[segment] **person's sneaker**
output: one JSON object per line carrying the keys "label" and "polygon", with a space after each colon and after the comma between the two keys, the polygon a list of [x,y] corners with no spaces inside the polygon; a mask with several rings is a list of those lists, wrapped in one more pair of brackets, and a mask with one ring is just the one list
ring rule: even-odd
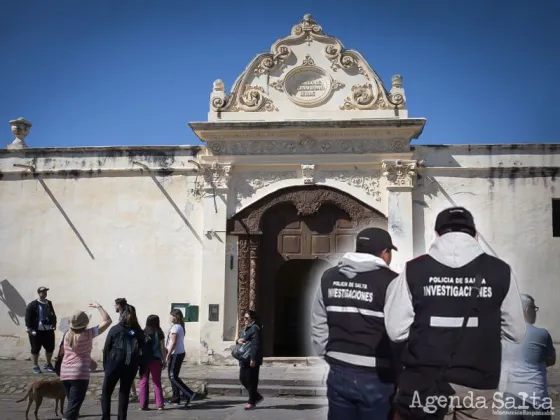
{"label": "person's sneaker", "polygon": [[164,407],[158,407],[157,410],[159,411],[163,411],[164,409]]}
{"label": "person's sneaker", "polygon": [[42,372],[39,366],[34,366],[33,368],[33,372],[36,374],[41,374]]}
{"label": "person's sneaker", "polygon": [[261,395],[260,395],[255,402],[255,406],[262,402],[264,399],[265,398]]}
{"label": "person's sneaker", "polygon": [[165,404],[172,405],[178,405],[180,404],[180,400],[169,400],[165,402],[167,403]]}
{"label": "person's sneaker", "polygon": [[148,411],[148,408],[141,407],[140,406],[139,411]]}
{"label": "person's sneaker", "polygon": [[54,373],[55,372],[54,365],[53,367],[52,363],[49,363],[44,365],[44,370],[50,372]]}
{"label": "person's sneaker", "polygon": [[137,394],[132,393],[129,398],[129,402],[138,402],[139,400],[139,398]]}
{"label": "person's sneaker", "polygon": [[251,410],[255,408],[255,405],[251,404],[249,404],[249,403],[245,405],[244,409],[247,410]]}

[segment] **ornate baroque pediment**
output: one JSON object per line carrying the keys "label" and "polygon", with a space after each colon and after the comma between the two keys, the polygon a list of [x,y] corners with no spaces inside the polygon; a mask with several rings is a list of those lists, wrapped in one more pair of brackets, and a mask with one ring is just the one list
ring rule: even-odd
{"label": "ornate baroque pediment", "polygon": [[335,113],[343,120],[346,111],[392,111],[406,109],[406,100],[400,75],[395,75],[392,80],[392,87],[390,91],[386,90],[380,78],[359,52],[352,50],[346,50],[340,40],[323,32],[323,28],[307,13],[301,21],[292,28],[291,34],[278,40],[272,45],[270,52],[257,55],[235,82],[230,94],[226,93],[225,85],[222,80],[215,80],[210,102],[211,112],[220,113],[220,119],[233,120],[237,118],[230,113],[246,112],[273,113],[292,113],[301,110],[308,110]]}

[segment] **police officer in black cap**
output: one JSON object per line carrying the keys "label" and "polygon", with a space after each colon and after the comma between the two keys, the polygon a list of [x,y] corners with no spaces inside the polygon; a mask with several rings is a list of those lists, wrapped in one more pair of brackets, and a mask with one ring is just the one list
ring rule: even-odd
{"label": "police officer in black cap", "polygon": [[453,393],[462,403],[469,394],[476,401],[482,398],[487,402],[484,407],[467,403],[449,410],[447,418],[493,419],[493,398],[499,382],[501,361],[501,337],[519,343],[525,335],[525,324],[519,291],[509,265],[503,261],[484,252],[477,240],[477,232],[472,214],[462,206],[443,210],[436,218],[435,228],[438,237],[428,253],[408,262],[403,272],[389,286],[384,310],[387,333],[394,342],[408,341],[402,356],[404,369],[398,381],[397,410],[403,419],[414,417],[409,404],[411,397],[416,411],[421,406],[428,412],[442,407],[440,402],[429,401],[425,398]]}
{"label": "police officer in black cap", "polygon": [[330,370],[327,382],[327,394],[329,402],[328,420],[386,419],[390,408],[390,397],[394,390],[394,368],[391,344],[385,330],[383,309],[386,290],[391,281],[398,275],[389,268],[392,257],[392,252],[397,250],[388,232],[378,228],[368,228],[357,234],[356,251],[345,254],[337,267],[332,268],[324,272],[312,309],[312,338],[315,350],[318,355],[323,356],[330,366]]}

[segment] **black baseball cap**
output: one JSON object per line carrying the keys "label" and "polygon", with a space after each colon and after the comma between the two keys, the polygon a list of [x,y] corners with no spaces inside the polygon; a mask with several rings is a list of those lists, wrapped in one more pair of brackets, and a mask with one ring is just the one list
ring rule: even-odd
{"label": "black baseball cap", "polygon": [[476,229],[473,216],[468,210],[463,207],[453,207],[444,210],[439,213],[436,219],[435,226],[435,231],[440,235],[450,232],[461,232],[468,233],[475,237],[476,233]]}
{"label": "black baseball cap", "polygon": [[368,228],[363,230],[357,235],[356,244],[356,252],[375,254],[387,249],[398,251],[397,247],[393,245],[391,236],[387,231],[380,228]]}
{"label": "black baseball cap", "polygon": [[40,293],[44,291],[49,291],[49,288],[42,286],[37,289],[37,293]]}

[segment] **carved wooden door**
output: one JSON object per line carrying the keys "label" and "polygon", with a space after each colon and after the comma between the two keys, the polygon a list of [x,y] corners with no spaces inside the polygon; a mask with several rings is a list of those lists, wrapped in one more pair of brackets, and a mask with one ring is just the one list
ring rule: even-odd
{"label": "carved wooden door", "polygon": [[[273,235],[277,232],[277,252],[286,260],[292,259],[337,258],[344,253],[353,250],[356,232],[355,226],[343,210],[333,205],[322,205],[318,212],[308,216],[298,216],[296,209],[292,206],[285,208],[282,214],[274,213],[274,225],[269,232]],[[265,235],[269,237],[268,233],[265,229]]]}

